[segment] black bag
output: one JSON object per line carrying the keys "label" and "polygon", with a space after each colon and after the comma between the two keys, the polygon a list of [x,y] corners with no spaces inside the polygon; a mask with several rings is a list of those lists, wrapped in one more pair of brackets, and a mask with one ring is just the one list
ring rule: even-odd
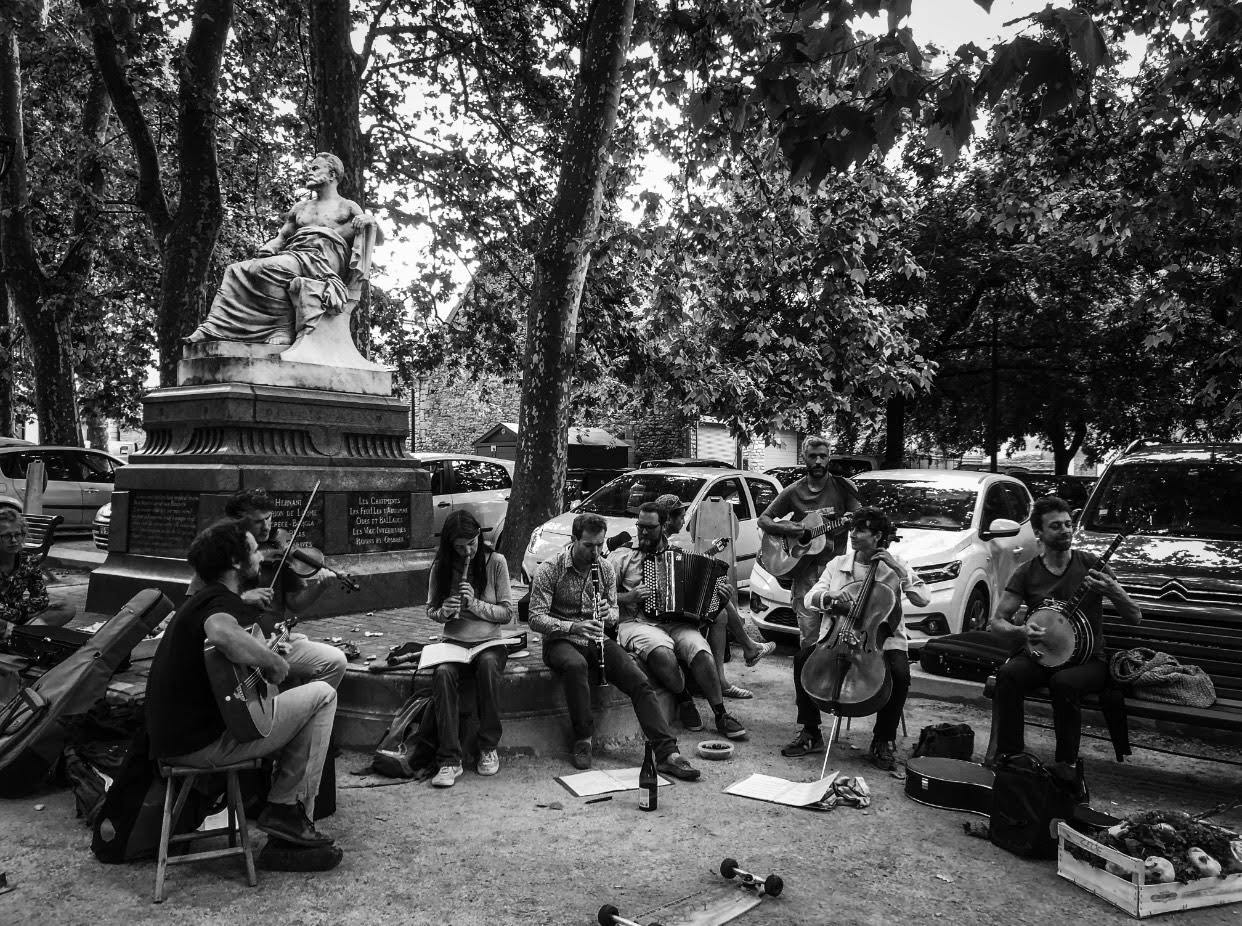
{"label": "black bag", "polygon": [[518,600],[517,609],[518,621],[521,623],[529,623],[529,611],[531,594],[529,590]]}
{"label": "black bag", "polygon": [[974,749],[974,730],[966,723],[938,723],[922,729],[912,757],[939,757],[971,761]]}
{"label": "black bag", "polygon": [[[124,762],[105,796],[92,826],[91,850],[98,860],[105,863],[120,863],[156,857],[162,824],[165,782],[160,776],[157,763],[149,757],[150,744],[145,727],[134,737]],[[187,833],[198,828],[207,817],[223,808],[226,802],[221,775],[198,779],[212,783],[211,794],[195,788],[190,790],[172,835]]]}
{"label": "black bag", "polygon": [[1068,820],[1073,817],[1077,803],[1073,784],[1060,781],[1036,757],[1026,753],[998,756],[992,795],[993,801],[990,819],[990,839],[996,845],[1022,857],[1048,859],[1057,855],[1057,838],[1052,824],[1056,819]]}
{"label": "black bag", "polygon": [[374,751],[371,769],[377,774],[398,778],[415,778],[420,769],[435,762],[436,740],[428,735],[428,725],[434,725],[434,712],[430,710],[431,698],[424,695],[416,695],[408,699],[396,716]]}
{"label": "black bag", "polygon": [[1005,641],[988,631],[971,631],[929,639],[921,649],[919,659],[921,667],[930,674],[971,681],[985,682],[1013,654],[1013,644]]}

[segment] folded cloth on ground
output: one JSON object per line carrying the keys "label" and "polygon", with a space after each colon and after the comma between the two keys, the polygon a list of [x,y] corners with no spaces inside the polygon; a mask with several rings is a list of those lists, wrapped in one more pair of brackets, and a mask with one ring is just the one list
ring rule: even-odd
{"label": "folded cloth on ground", "polygon": [[855,777],[838,777],[823,798],[817,805],[829,809],[840,806],[852,807],[862,809],[870,806],[872,798],[869,787],[861,776]]}
{"label": "folded cloth on ground", "polygon": [[1216,702],[1216,692],[1211,678],[1200,666],[1180,663],[1174,656],[1148,648],[1139,647],[1114,654],[1110,662],[1110,671],[1114,680],[1129,687],[1131,696],[1137,699],[1199,707],[1210,707]]}

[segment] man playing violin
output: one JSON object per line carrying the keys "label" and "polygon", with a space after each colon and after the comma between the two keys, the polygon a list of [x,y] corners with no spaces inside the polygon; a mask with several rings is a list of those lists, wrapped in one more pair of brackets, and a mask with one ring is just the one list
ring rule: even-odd
{"label": "man playing violin", "polygon": [[[903,559],[886,548],[893,535],[892,523],[883,511],[873,506],[854,511],[847,550],[829,562],[819,579],[804,597],[804,606],[822,615],[830,615],[821,637],[827,638],[832,628],[832,621],[850,613],[855,604],[856,585],[865,579],[871,565],[877,562],[876,581],[887,585],[893,590],[896,603],[884,621],[881,632],[883,655],[892,683],[892,692],[888,701],[877,711],[869,754],[870,761],[884,771],[896,770],[896,734],[910,685],[908,642],[903,623],[901,603],[903,596],[917,606],[925,606],[930,600],[924,582]],[[794,661],[794,682],[801,730],[793,741],[781,750],[783,755],[794,757],[822,751],[824,744],[820,729],[820,709],[802,684],[802,670],[816,647],[812,645],[801,649]]]}
{"label": "man playing violin", "polygon": [[[1052,703],[1056,745],[1054,773],[1068,781],[1077,780],[1081,726],[1081,696],[1103,690],[1109,681],[1108,665],[1103,656],[1102,598],[1107,596],[1122,619],[1134,625],[1142,621],[1141,611],[1122,588],[1109,568],[1093,554],[1072,549],[1073,520],[1068,503],[1056,496],[1045,496],[1034,501],[1030,521],[1042,548],[1042,554],[1014,570],[988,629],[1021,650],[998,670],[994,697],[995,739],[997,755],[1024,752],[1024,696],[1028,692],[1047,685]],[[1068,602],[1083,583],[1091,591],[1081,607],[1094,632],[1095,649],[1081,665],[1051,669],[1037,663],[1025,650],[1042,639],[1043,629],[1012,620],[1020,607],[1026,605],[1028,615],[1049,599]]]}
{"label": "man playing violin", "polygon": [[[684,726],[691,731],[703,730],[702,720],[689,692],[679,663],[684,663],[713,710],[717,732],[730,739],[746,738],[745,727],[725,710],[721,684],[712,651],[698,626],[690,623],[660,623],[649,619],[643,608],[650,591],[643,579],[643,566],[648,557],[664,552],[669,546],[664,531],[667,516],[665,508],[657,502],[645,502],[640,507],[636,524],[637,540],[614,551],[608,559],[617,576],[617,600],[619,608],[618,642],[644,662],[650,672],[677,699],[679,716]],[[721,583],[721,591],[731,598],[732,588],[725,578]]]}
{"label": "man playing violin", "polygon": [[[274,573],[284,549],[272,536],[273,504],[263,490],[243,490],[234,494],[225,505],[225,516],[240,521],[260,547],[261,563],[258,573],[241,579],[241,600],[258,611],[258,623],[269,636],[290,613],[301,615],[321,597],[333,577],[326,569],[308,580],[295,574],[286,566]],[[337,647],[313,641],[302,633],[290,633],[287,642],[280,644],[280,652],[290,665],[286,687],[313,680],[324,680],[336,689],[345,675],[347,663],[344,653]],[[200,590],[203,584],[196,577],[187,590],[187,598]]]}

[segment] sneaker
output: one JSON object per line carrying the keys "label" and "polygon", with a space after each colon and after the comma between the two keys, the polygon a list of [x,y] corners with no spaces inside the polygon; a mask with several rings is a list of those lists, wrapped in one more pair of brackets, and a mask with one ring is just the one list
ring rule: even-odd
{"label": "sneaker", "polygon": [[457,778],[461,777],[464,771],[462,766],[459,762],[458,764],[442,766],[432,779],[431,783],[433,787],[442,788],[448,788],[453,786]]}
{"label": "sneaker", "polygon": [[293,804],[268,803],[260,815],[257,822],[258,828],[269,835],[302,848],[322,848],[330,845],[335,841],[332,837],[318,832],[306,814],[304,806],[300,801]]}
{"label": "sneaker", "polygon": [[745,658],[745,663],[747,667],[752,667],[758,664],[761,660],[775,651],[776,647],[776,642],[769,641],[762,644],[756,654]]}
{"label": "sneaker", "polygon": [[702,718],[693,700],[689,699],[678,704],[678,714],[681,724],[688,730],[692,732],[697,732],[704,729]]}
{"label": "sneaker", "polygon": [[657,771],[665,775],[685,781],[694,781],[700,778],[700,770],[695,768],[679,753],[673,753],[665,759],[657,763]]}
{"label": "sneaker", "polygon": [[722,712],[716,716],[715,725],[718,732],[729,739],[743,739],[747,736],[747,732],[744,726],[735,718],[726,712]]}
{"label": "sneaker", "polygon": [[892,772],[897,770],[895,742],[872,741],[868,757],[872,764],[882,771]]}
{"label": "sneaker", "polygon": [[586,770],[591,768],[592,760],[592,740],[589,738],[575,741],[572,753],[572,762],[576,769]]}
{"label": "sneaker", "polygon": [[495,749],[481,750],[477,766],[477,771],[480,776],[491,776],[498,773],[500,766],[498,754]]}
{"label": "sneaker", "polygon": [[818,727],[812,727],[804,726],[793,740],[781,749],[781,755],[788,757],[800,757],[823,751],[825,747],[821,732]]}

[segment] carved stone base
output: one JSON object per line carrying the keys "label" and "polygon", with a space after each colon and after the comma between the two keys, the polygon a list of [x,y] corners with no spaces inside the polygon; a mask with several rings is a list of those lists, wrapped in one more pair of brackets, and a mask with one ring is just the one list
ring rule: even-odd
{"label": "carved stone base", "polygon": [[183,347],[183,358],[178,365],[178,382],[183,386],[241,383],[388,397],[392,395],[392,374],[390,370],[361,357],[349,336],[347,316],[340,315],[323,319],[315,330],[291,346],[222,341],[203,341]]}
{"label": "carved stone base", "polygon": [[321,485],[301,536],[323,551],[334,568],[356,575],[363,591],[349,596],[335,586],[313,609],[319,615],[412,605],[425,601],[428,570],[433,554],[430,478],[403,450],[409,423],[407,405],[391,397],[339,394],[310,389],[236,383],[159,389],[143,400],[147,442],[116,475],[108,560],[91,575],[87,606],[90,611],[113,612],[142,587],[157,586],[178,602],[192,573],[184,558],[194,534],[222,515],[228,496],[243,488],[265,488],[277,504],[275,525],[292,529],[316,481]]}

